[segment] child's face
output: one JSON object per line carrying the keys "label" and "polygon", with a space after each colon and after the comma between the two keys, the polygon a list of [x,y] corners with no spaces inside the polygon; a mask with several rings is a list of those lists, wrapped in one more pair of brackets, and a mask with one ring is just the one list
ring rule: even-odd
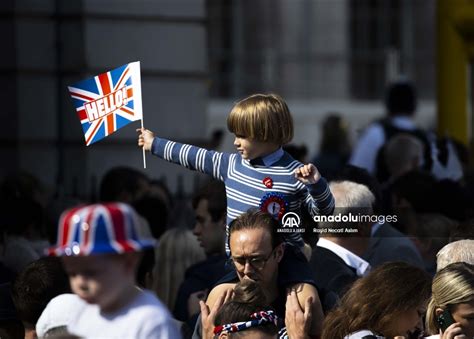
{"label": "child's face", "polygon": [[118,256],[110,255],[95,255],[97,256],[75,257],[63,257],[64,266],[69,278],[72,291],[88,303],[93,304],[98,304],[102,310],[106,310],[116,303],[129,280],[130,270],[125,259]]}
{"label": "child's face", "polygon": [[242,158],[249,160],[253,160],[253,159],[267,155],[277,150],[279,145],[272,143],[254,140],[240,135],[235,135],[234,145],[237,149],[237,151],[241,154]]}

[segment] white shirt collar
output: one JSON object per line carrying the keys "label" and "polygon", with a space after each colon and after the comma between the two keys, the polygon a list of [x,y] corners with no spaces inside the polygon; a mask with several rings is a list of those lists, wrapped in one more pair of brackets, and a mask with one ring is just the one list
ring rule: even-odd
{"label": "white shirt collar", "polygon": [[349,266],[355,269],[358,276],[362,277],[366,275],[370,270],[370,264],[366,261],[360,257],[341,246],[331,241],[324,238],[320,238],[317,243],[317,246],[325,248],[333,252],[339,257]]}

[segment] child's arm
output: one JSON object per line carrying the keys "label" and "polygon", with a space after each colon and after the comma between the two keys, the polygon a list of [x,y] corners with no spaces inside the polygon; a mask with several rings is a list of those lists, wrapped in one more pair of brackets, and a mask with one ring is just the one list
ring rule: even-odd
{"label": "child's arm", "polygon": [[335,203],[334,198],[329,188],[327,181],[321,175],[318,170],[313,164],[310,163],[295,170],[295,177],[307,187],[309,193],[306,197],[304,202],[307,206],[310,214],[313,216],[322,214],[325,215],[329,215],[333,213]]}
{"label": "child's arm", "polygon": [[175,163],[190,169],[199,171],[207,174],[218,180],[224,181],[227,175],[227,170],[229,162],[230,154],[213,151],[208,150],[194,146],[175,142],[157,137],[149,130],[142,128],[136,131],[140,133],[138,139],[138,145],[153,154],[167,161]]}

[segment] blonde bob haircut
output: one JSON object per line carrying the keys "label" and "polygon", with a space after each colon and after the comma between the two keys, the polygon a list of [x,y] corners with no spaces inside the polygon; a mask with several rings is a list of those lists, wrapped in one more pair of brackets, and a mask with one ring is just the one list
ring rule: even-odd
{"label": "blonde bob haircut", "polygon": [[275,94],[254,94],[236,103],[230,113],[227,120],[228,130],[238,136],[242,136],[257,141],[275,143],[281,145],[289,143],[293,138],[293,121],[288,107],[284,100],[279,96]]}
{"label": "blonde bob haircut", "polygon": [[437,272],[432,283],[432,296],[428,305],[426,315],[426,327],[429,333],[434,335],[439,333],[439,327],[437,323],[436,308],[452,310],[450,309],[458,304],[471,302],[474,298],[474,265],[462,262],[458,262],[449,265]]}

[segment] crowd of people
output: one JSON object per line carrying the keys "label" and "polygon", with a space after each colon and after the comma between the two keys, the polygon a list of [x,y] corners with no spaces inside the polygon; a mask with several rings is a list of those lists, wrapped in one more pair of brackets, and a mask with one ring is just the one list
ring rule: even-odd
{"label": "crowd of people", "polygon": [[[3,178],[0,188],[0,338],[275,338],[322,338],[326,339],[387,338],[474,338],[474,184],[468,149],[448,138],[440,138],[415,126],[416,92],[410,83],[402,82],[389,85],[385,102],[388,116],[369,125],[352,150],[345,119],[333,111],[324,124],[321,152],[308,164],[304,149],[287,144],[293,139],[293,124],[288,106],[279,95],[254,95],[237,102],[228,118],[228,130],[235,135],[236,153],[225,153],[162,139],[143,127],[138,130],[138,145],[158,157],[213,177],[188,198],[178,202],[163,183],[127,166],[110,169],[101,180],[97,202],[78,199],[51,201],[37,177],[27,173],[15,173]],[[297,215],[297,224],[287,224],[288,217]]]}

